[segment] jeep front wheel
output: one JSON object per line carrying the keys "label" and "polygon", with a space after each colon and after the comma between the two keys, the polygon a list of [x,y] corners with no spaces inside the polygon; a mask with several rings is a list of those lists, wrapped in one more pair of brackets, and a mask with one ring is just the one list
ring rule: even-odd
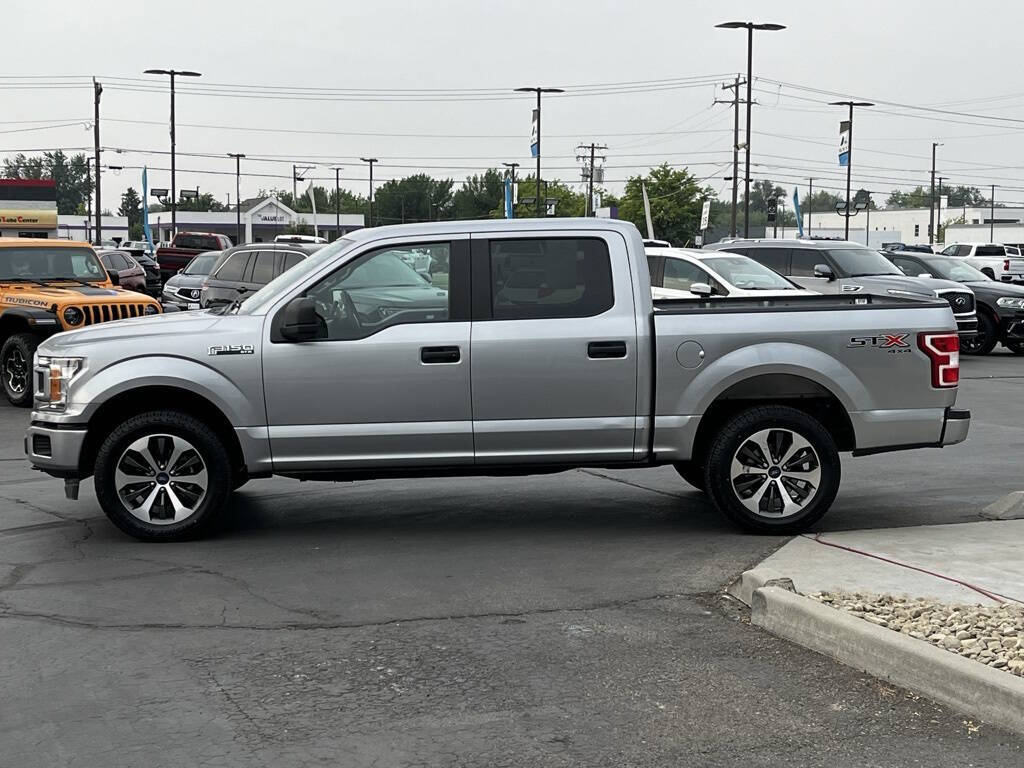
{"label": "jeep front wheel", "polygon": [[15,406],[28,407],[32,405],[33,397],[32,377],[33,357],[40,340],[32,333],[18,333],[9,337],[0,349],[0,376],[3,382],[4,391],[9,401]]}
{"label": "jeep front wheel", "polygon": [[205,531],[225,506],[233,486],[230,457],[221,438],[204,423],[187,414],[174,411],[153,411],[130,418],[111,432],[101,444],[96,457],[94,484],[97,497],[108,518],[125,533],[145,541],[171,541],[194,537]]}

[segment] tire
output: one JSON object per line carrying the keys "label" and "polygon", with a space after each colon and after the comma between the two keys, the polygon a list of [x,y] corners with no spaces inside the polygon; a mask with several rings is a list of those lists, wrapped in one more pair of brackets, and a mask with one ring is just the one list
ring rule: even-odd
{"label": "tire", "polygon": [[[744,529],[757,533],[786,534],[802,532],[818,520],[828,511],[838,491],[841,475],[841,465],[834,439],[821,423],[806,413],[790,407],[773,405],[752,408],[740,413],[727,422],[711,442],[705,470],[708,492],[717,507],[731,520]],[[767,464],[759,460],[764,457],[764,448],[768,449]],[[750,472],[763,466],[768,472]],[[795,459],[803,459],[798,467],[793,464]],[[773,448],[782,455],[772,454]]]}
{"label": "tire", "polygon": [[993,350],[998,340],[998,326],[986,312],[982,311],[977,313],[978,327],[976,335],[965,339],[961,339],[961,350],[967,355],[987,355]]}
{"label": "tire", "polygon": [[9,336],[0,349],[0,376],[3,382],[4,393],[11,404],[20,407],[31,407],[33,400],[32,373],[34,353],[41,340],[36,335],[29,333],[20,333]]}
{"label": "tire", "polygon": [[1018,355],[1024,355],[1024,342],[1016,341],[1012,342],[1004,342],[1004,346],[1006,346],[1013,354]]}
{"label": "tire", "polygon": [[105,438],[99,448],[95,462],[94,483],[96,495],[107,517],[122,531],[142,541],[175,541],[197,537],[206,531],[223,510],[235,482],[227,449],[218,435],[202,422],[185,413],[169,410],[145,412],[127,419]]}
{"label": "tire", "polygon": [[703,465],[692,461],[687,462],[675,462],[673,466],[682,479],[699,491],[706,492],[705,469]]}

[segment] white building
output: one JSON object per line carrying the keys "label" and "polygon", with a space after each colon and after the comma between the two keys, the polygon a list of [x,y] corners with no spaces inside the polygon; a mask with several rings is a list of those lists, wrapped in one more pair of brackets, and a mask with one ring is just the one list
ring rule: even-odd
{"label": "white building", "polygon": [[[886,242],[900,242],[910,244],[928,244],[930,208],[917,208],[890,209],[859,212],[850,219],[850,239],[863,243],[866,228],[871,231],[871,244]],[[942,209],[938,212],[942,227],[948,226],[950,222],[963,220],[967,225],[985,225],[986,231],[992,217],[989,206],[973,207],[963,206],[949,209],[947,196],[942,196],[939,200]],[[814,212],[811,218],[805,211],[803,215],[805,231],[812,235],[819,234],[819,230],[844,230],[844,217],[834,212]],[[1024,208],[997,208],[995,210],[995,225],[1024,223]],[[945,234],[945,239],[952,243],[951,234]],[[879,239],[875,232],[883,233]]]}
{"label": "white building", "polygon": [[[73,214],[67,215],[62,214],[57,216],[56,238],[91,242],[95,241],[95,214],[91,217]],[[127,217],[110,215],[101,216],[102,240],[126,241],[130,239],[128,221]]]}
{"label": "white building", "polygon": [[[273,196],[257,202],[241,212],[241,224],[243,231],[243,242],[271,242],[276,235],[285,233],[292,225],[308,225],[311,229],[314,225],[313,214],[293,211]],[[233,242],[237,240],[237,211],[209,212],[195,212],[178,210],[176,215],[177,231],[207,232],[227,235]],[[315,224],[319,235],[331,240],[364,226],[364,216],[360,214],[342,214],[337,219],[333,211],[317,212]],[[154,241],[167,241],[172,240],[171,211],[149,212],[149,221]]]}

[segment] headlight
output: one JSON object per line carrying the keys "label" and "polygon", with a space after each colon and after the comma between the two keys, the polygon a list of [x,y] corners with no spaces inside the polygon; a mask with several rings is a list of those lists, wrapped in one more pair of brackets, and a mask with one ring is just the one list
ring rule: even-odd
{"label": "headlight", "polygon": [[78,325],[84,321],[84,314],[81,309],[71,306],[73,307],[67,307],[63,312],[63,319],[66,324],[72,326]]}
{"label": "headlight", "polygon": [[1006,297],[999,297],[996,302],[998,306],[1006,308],[1019,309],[1024,309],[1024,298]]}
{"label": "headlight", "polygon": [[34,395],[37,400],[43,401],[43,407],[53,410],[64,410],[67,404],[68,392],[71,382],[84,366],[85,358],[81,357],[55,357],[37,356],[34,367]]}
{"label": "headlight", "polygon": [[157,306],[152,304],[148,304],[145,306],[144,313],[146,315],[153,315],[158,314],[159,311]]}

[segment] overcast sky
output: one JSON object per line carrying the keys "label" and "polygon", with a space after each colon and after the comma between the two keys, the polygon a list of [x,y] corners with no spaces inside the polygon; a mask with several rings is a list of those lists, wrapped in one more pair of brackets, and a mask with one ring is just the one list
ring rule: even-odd
{"label": "overcast sky", "polygon": [[[1024,89],[1019,79],[1024,4],[941,0],[862,0],[857,3],[652,0],[632,3],[570,0],[436,0],[429,2],[318,0],[290,3],[178,0],[174,3],[37,0],[15,14],[6,9],[0,71],[0,150],[91,147],[92,90],[89,82],[61,78],[94,75],[104,83],[101,145],[134,152],[104,151],[103,164],[150,167],[150,186],[169,186],[167,154],[169,147],[166,78],[152,78],[160,92],[130,90],[146,68],[195,69],[204,75],[194,83],[365,90],[376,98],[383,90],[486,89],[499,99],[433,101],[281,100],[183,92],[191,83],[182,82],[177,102],[178,186],[234,196],[234,161],[222,156],[233,151],[282,162],[243,161],[243,172],[278,175],[280,179],[242,176],[242,197],[273,186],[290,188],[291,160],[317,161],[313,174],[333,186],[332,164],[344,165],[342,185],[365,194],[367,174],[360,155],[380,158],[374,177],[385,179],[422,171],[456,180],[504,161],[518,161],[528,169],[531,96],[504,93],[517,86],[544,85],[568,87],[566,96],[546,98],[543,115],[544,176],[578,181],[575,146],[592,140],[608,144],[606,177],[611,188],[661,160],[685,165],[722,192],[731,169],[731,108],[711,102],[732,97],[715,86],[745,69],[745,32],[713,29],[717,22],[748,19],[785,24],[784,31],[757,33],[754,47],[755,105],[752,174],[791,188],[814,175],[816,187],[842,187],[844,176],[836,161],[838,122],[845,110],[820,103],[837,98],[767,82],[772,80],[891,103],[857,112],[854,140],[854,185],[882,191],[928,182],[932,141],[940,141],[938,169],[951,183],[1002,184],[998,199],[1024,200],[1024,172],[1020,149],[1024,133]],[[572,86],[694,78],[690,86],[573,96]],[[104,206],[114,209],[125,186],[140,187],[140,170],[104,175]],[[32,75],[39,86],[66,83],[74,87],[9,87]],[[971,113],[974,117],[909,109],[895,104]]]}

